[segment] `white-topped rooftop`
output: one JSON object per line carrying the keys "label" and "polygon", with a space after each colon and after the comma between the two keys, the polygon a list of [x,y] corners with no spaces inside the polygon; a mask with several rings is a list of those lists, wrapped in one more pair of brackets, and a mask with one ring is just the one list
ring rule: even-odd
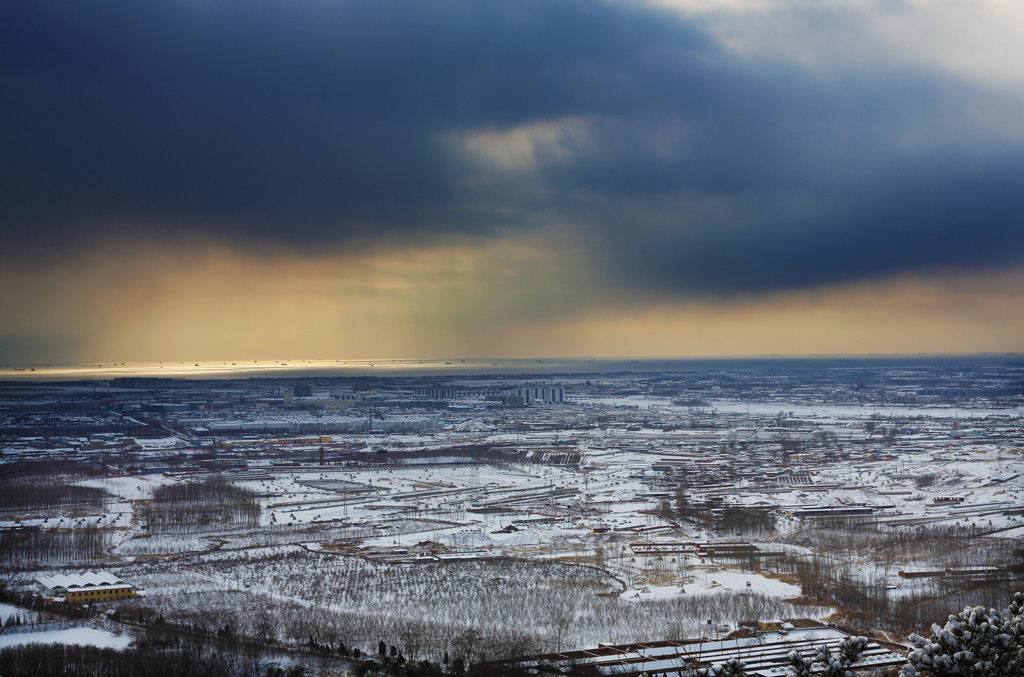
{"label": "white-topped rooftop", "polygon": [[58,574],[38,576],[35,580],[39,586],[50,592],[60,589],[67,590],[93,589],[100,588],[123,587],[129,585],[109,571],[101,570],[94,572],[86,572],[82,574]]}

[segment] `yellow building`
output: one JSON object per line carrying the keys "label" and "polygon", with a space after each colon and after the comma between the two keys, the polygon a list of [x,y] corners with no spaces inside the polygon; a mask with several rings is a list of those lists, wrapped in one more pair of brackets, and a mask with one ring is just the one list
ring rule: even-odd
{"label": "yellow building", "polygon": [[772,631],[779,631],[783,629],[784,622],[782,620],[772,619],[774,620],[757,621],[758,630],[767,632]]}
{"label": "yellow building", "polygon": [[97,572],[86,572],[82,574],[56,574],[49,576],[43,575],[35,579],[36,586],[48,597],[55,599],[64,599],[70,603],[87,604],[95,602],[104,602],[137,597],[136,588],[107,571],[102,570]]}

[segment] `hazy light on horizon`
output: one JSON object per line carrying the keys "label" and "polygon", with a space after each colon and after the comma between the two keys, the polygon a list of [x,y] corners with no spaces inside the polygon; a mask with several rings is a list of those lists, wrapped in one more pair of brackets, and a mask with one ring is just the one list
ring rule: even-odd
{"label": "hazy light on horizon", "polygon": [[[593,276],[587,262],[565,258],[552,265],[553,253],[493,240],[480,248],[462,244],[366,257],[253,257],[217,248],[151,254],[148,249],[125,252],[114,270],[95,257],[65,262],[60,271],[26,285],[15,281],[31,274],[23,269],[0,273],[0,303],[11,310],[5,332],[22,326],[75,347],[63,360],[42,354],[7,360],[16,363],[282,360],[287,359],[431,359],[454,356],[470,358],[763,355],[770,354],[962,353],[1017,350],[1024,332],[1024,273],[901,278],[747,297],[682,302],[668,297],[636,298]],[[544,308],[531,305],[539,295],[544,296]]]}

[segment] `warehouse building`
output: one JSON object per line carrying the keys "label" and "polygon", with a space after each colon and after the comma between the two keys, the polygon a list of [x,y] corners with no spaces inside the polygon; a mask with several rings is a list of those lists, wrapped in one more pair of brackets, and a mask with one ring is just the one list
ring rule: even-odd
{"label": "warehouse building", "polygon": [[42,575],[35,579],[36,587],[46,596],[55,600],[65,600],[71,603],[87,604],[94,602],[104,602],[137,597],[136,588],[109,572],[102,570],[95,572],[86,572],[82,574],[64,574]]}

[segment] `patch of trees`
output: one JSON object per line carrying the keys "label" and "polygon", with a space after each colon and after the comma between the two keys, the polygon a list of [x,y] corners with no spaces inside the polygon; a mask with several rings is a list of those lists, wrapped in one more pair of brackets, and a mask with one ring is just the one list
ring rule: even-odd
{"label": "patch of trees", "polygon": [[0,532],[0,563],[11,566],[69,564],[92,560],[104,557],[110,541],[109,532],[88,525],[67,530],[47,529],[6,530]]}
{"label": "patch of trees", "polygon": [[766,508],[751,508],[735,506],[726,506],[711,514],[713,518],[709,526],[713,530],[726,534],[733,534],[739,536],[763,536],[775,533],[776,529],[774,511]]}
{"label": "patch of trees", "polygon": [[[235,677],[239,675],[257,675],[261,673],[247,670],[240,671],[221,655],[206,652],[198,653],[183,650],[171,651],[159,646],[145,645],[137,649],[124,651],[87,646],[29,644],[3,648],[0,652],[0,673],[6,677],[79,677],[83,675],[101,675],[105,677]],[[281,676],[296,677],[308,674],[304,667],[297,666],[293,671],[281,672]]]}
{"label": "patch of trees", "polygon": [[[273,646],[359,647],[373,654],[381,637],[386,641],[388,657],[392,645],[409,661],[427,660],[442,664],[446,652],[452,665],[461,657],[467,666],[486,660],[547,652],[605,641],[627,643],[639,637],[683,639],[705,630],[709,618],[719,624],[754,618],[803,616],[827,610],[802,608],[777,599],[755,594],[680,595],[636,604],[597,594],[616,590],[619,586],[604,573],[588,567],[553,562],[515,561],[423,564],[412,567],[298,550],[292,553],[255,558],[253,553],[219,553],[209,562],[175,563],[173,592],[162,593],[159,587],[147,586],[147,597],[120,603],[120,613],[131,614],[145,606],[169,624],[209,634],[229,624],[238,637],[259,638]],[[211,591],[209,575],[230,570],[232,579],[249,590]],[[139,580],[141,566],[150,566],[166,580],[168,563],[134,565]],[[179,578],[187,567],[197,577],[194,587]]]}
{"label": "patch of trees", "polygon": [[913,525],[894,527],[869,518],[850,517],[827,519],[810,519],[805,521],[806,528],[790,540],[794,543],[841,561],[860,561],[869,556],[876,561],[905,561],[909,558],[933,568],[957,567],[995,563],[1004,563],[1010,559],[1015,545],[1010,539],[984,539],[985,528],[981,524],[939,525]]}
{"label": "patch of trees", "polygon": [[60,511],[69,511],[73,513],[88,510],[98,510],[102,508],[106,494],[99,488],[57,484],[51,480],[17,481],[0,480],[0,510],[9,511],[23,511],[38,510],[55,512]]}
{"label": "patch of trees", "polygon": [[106,495],[101,489],[76,485],[69,482],[84,476],[78,466],[64,462],[40,462],[0,464],[0,511],[46,511],[51,512],[66,511],[75,512],[102,509]]}
{"label": "patch of trees", "polygon": [[688,485],[684,482],[679,482],[674,490],[671,500],[663,501],[659,508],[659,512],[670,519],[683,520],[703,529],[737,536],[760,537],[776,533],[776,521],[774,509],[704,502],[691,501],[688,494]]}
{"label": "patch of trees", "polygon": [[151,533],[164,533],[187,534],[203,533],[228,528],[251,528],[257,526],[261,510],[257,495],[250,490],[236,486],[219,477],[202,481],[166,485],[154,488],[152,499],[142,512]]}
{"label": "patch of trees", "polygon": [[0,478],[47,478],[62,477],[79,478],[98,475],[100,471],[74,461],[56,458],[58,459],[30,460],[20,461],[16,463],[11,463],[0,466]]}
{"label": "patch of trees", "polygon": [[[118,604],[119,615],[128,621],[154,624],[158,618],[165,628],[215,638],[227,629],[242,646],[263,646],[268,651],[300,651],[307,655],[356,658],[357,648],[379,665],[367,664],[365,674],[391,674],[400,654],[405,660],[401,670],[414,669],[420,660],[453,669],[460,658],[467,674],[480,662],[530,654],[539,654],[601,641],[624,643],[642,637],[680,640],[700,635],[710,618],[715,626],[753,618],[811,616],[826,612],[754,594],[679,595],[637,604],[594,594],[609,589],[610,581],[593,569],[558,563],[516,561],[432,564],[409,567],[296,549],[290,552],[268,551],[222,552],[176,563],[140,563],[132,566],[137,578],[150,566],[154,574],[174,577],[173,592],[150,586],[147,597]],[[865,579],[851,557],[787,557],[758,561],[800,582],[809,598],[822,604],[843,607],[844,623],[852,627],[912,632],[966,603],[1002,604],[1005,597],[1005,580],[978,587],[891,597],[884,572]],[[245,590],[210,590],[210,576],[226,572]],[[385,644],[384,656],[378,654],[382,637]]]}
{"label": "patch of trees", "polygon": [[838,443],[838,435],[835,431],[829,430],[819,430],[814,433],[813,436],[814,441],[823,446]]}
{"label": "patch of trees", "polygon": [[[913,632],[929,621],[966,604],[997,604],[1007,587],[1024,584],[1024,547],[1010,540],[980,538],[977,529],[969,527],[917,527],[895,530],[882,529],[872,523],[846,524],[831,522],[821,526],[820,538],[813,543],[815,554],[807,556],[791,556],[761,562],[774,573],[791,576],[808,600],[842,607],[847,623],[870,629],[881,629],[905,633]],[[968,566],[998,565],[999,569],[990,574],[970,577],[947,577],[930,579],[931,584],[894,597],[888,589],[890,571],[882,569],[866,574],[862,565],[865,553],[880,561],[900,560],[909,556],[938,570]]]}

